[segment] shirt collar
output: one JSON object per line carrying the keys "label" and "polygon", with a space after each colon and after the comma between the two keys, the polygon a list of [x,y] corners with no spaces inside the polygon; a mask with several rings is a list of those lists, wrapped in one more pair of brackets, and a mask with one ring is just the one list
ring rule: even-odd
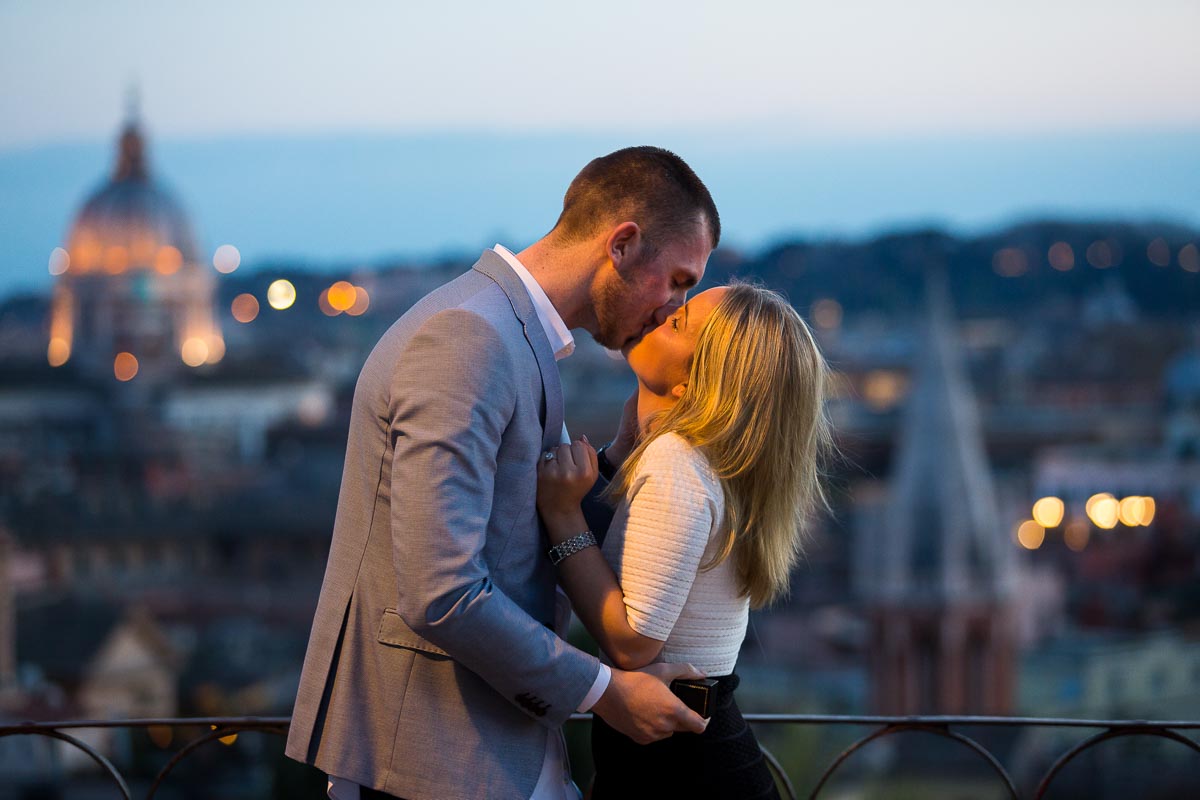
{"label": "shirt collar", "polygon": [[529,294],[540,322],[554,352],[555,361],[565,358],[574,352],[575,344],[572,334],[540,285],[512,252],[498,242],[492,249],[511,266]]}

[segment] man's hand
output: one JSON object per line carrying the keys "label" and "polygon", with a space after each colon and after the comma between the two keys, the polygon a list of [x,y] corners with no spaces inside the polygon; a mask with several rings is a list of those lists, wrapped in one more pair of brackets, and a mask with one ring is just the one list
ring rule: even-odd
{"label": "man's hand", "polygon": [[678,731],[702,734],[708,723],[686,705],[667,688],[671,681],[679,678],[698,679],[706,676],[689,664],[656,663],[636,671],[625,671],[613,668],[609,686],[591,710],[607,723],[639,744],[646,744],[666,738]]}

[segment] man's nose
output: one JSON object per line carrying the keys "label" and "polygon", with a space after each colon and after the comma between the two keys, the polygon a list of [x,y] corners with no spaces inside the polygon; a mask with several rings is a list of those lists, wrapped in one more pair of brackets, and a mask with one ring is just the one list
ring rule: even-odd
{"label": "man's nose", "polygon": [[654,321],[656,325],[663,325],[667,319],[686,303],[687,299],[687,289],[679,288],[674,291],[668,301],[657,310],[654,316]]}
{"label": "man's nose", "polygon": [[678,302],[673,298],[665,304],[659,307],[655,312],[653,316],[653,321],[656,326],[660,326],[664,324],[668,318],[673,314],[682,306],[682,302]]}

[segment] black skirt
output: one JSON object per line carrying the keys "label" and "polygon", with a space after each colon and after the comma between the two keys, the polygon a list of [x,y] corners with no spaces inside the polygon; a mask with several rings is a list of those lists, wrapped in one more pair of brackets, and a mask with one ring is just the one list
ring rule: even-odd
{"label": "black skirt", "polygon": [[592,796],[594,800],[638,800],[642,798],[710,798],[714,800],[778,800],[779,796],[772,776],[757,741],[738,708],[733,695],[739,681],[736,674],[719,678],[717,705],[704,734],[676,733],[664,740],[641,746],[609,726],[597,716],[593,717],[591,743],[596,775]]}

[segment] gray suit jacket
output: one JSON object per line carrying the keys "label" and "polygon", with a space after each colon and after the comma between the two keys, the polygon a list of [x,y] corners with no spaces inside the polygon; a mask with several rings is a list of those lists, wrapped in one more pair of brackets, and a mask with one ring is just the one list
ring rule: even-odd
{"label": "gray suit jacket", "polygon": [[553,354],[524,285],[502,258],[488,250],[470,271],[431,293],[402,316],[377,343],[358,378],[331,550],[302,673],[286,751],[289,756],[334,775],[410,800],[461,798],[529,798],[546,752],[546,739],[578,707],[600,671],[597,659],[566,644],[553,633],[556,576],[543,550],[548,546],[536,513],[536,465],[542,451],[559,442],[563,417],[561,388]]}

